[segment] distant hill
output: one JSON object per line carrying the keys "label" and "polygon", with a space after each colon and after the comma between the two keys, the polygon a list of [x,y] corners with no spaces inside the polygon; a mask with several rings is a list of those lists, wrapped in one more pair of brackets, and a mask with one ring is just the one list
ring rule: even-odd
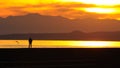
{"label": "distant hill", "polygon": [[16,34],[4,35],[0,35],[0,39],[3,39],[1,40],[6,39],[28,39],[30,37],[34,38],[32,39],[41,40],[101,40],[116,41],[120,41],[120,32],[101,32],[89,33],[85,33],[77,31],[73,31],[75,32],[67,33],[46,33],[32,34]]}
{"label": "distant hill", "polygon": [[102,31],[107,32],[116,31],[120,31],[120,22],[119,20],[105,19],[102,20],[98,19],[79,19],[71,20],[63,17],[57,16],[45,16],[37,14],[27,14],[29,15],[19,16],[10,16],[6,18],[0,18],[0,35],[9,34],[16,34],[17,32],[17,34],[38,33],[36,34],[43,33],[69,33],[73,31],[74,31],[78,30],[76,31],[91,32],[104,32]]}
{"label": "distant hill", "polygon": [[0,34],[4,34],[19,33],[47,33],[62,32],[67,32],[71,31],[71,29],[72,25],[69,25],[68,27],[68,22],[69,24],[72,23],[71,21],[65,18],[60,17],[48,16],[43,16],[36,14],[28,14],[30,15],[20,16],[11,16],[1,20],[2,23],[0,23]]}

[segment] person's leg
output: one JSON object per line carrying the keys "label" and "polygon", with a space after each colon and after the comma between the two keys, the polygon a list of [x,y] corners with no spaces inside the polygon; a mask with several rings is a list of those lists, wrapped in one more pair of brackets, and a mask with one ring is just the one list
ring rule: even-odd
{"label": "person's leg", "polygon": [[31,48],[31,43],[30,41],[28,48]]}
{"label": "person's leg", "polygon": [[30,44],[30,48],[32,48],[32,44]]}

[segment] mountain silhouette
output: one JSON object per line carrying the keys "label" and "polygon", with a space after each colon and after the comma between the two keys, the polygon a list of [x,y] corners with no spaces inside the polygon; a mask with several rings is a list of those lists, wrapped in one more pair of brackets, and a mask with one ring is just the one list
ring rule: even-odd
{"label": "mountain silhouette", "polygon": [[66,33],[79,30],[77,31],[90,32],[97,32],[102,31],[106,32],[111,31],[120,31],[120,22],[119,20],[105,19],[102,20],[98,19],[79,19],[71,20],[63,17],[57,16],[47,16],[36,14],[26,14],[28,15],[20,16],[10,16],[6,18],[0,18],[0,35],[5,34],[12,34],[19,33],[17,34],[21,33],[19,34],[28,33]]}
{"label": "mountain silhouette", "polygon": [[29,38],[30,37],[32,37],[35,41],[35,39],[38,40],[90,40],[88,41],[92,40],[96,40],[94,41],[98,40],[101,41],[99,40],[104,41],[120,41],[120,31],[118,32],[100,32],[86,33],[79,31],[74,31],[70,33],[38,33],[24,34],[12,34],[4,35],[0,35],[0,39],[3,39],[1,40],[5,39],[9,40],[7,39],[13,39],[18,40],[16,39],[21,40],[19,39],[23,40],[24,39],[25,40]]}

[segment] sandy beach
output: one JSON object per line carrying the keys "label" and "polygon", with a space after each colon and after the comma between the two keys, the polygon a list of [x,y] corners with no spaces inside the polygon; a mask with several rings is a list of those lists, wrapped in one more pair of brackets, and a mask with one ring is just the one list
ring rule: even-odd
{"label": "sandy beach", "polygon": [[23,49],[0,49],[0,68],[81,68],[79,67],[86,68],[99,68],[103,67],[114,68],[114,66],[119,66],[119,61],[120,53],[119,55],[120,50],[118,49],[89,49],[85,48],[83,49],[77,48],[79,49],[75,48],[57,48],[53,49],[49,48],[44,49],[42,48],[43,49],[35,48],[25,48]]}

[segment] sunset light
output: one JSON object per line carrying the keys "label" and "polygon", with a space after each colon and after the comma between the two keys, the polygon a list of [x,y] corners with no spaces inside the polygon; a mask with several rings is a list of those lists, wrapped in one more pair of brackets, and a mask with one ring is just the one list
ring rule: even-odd
{"label": "sunset light", "polygon": [[[1,14],[0,12],[0,17],[5,17],[3,18],[10,16],[18,16],[27,14],[32,13],[37,13],[41,15],[59,16],[61,16],[69,19],[84,18],[85,18],[91,15],[92,12],[92,14],[95,19],[105,18],[103,19],[116,19],[116,20],[120,19],[120,7],[119,9],[120,0],[91,0],[93,1],[89,0],[31,0],[27,1],[21,0],[2,0],[1,2],[0,0],[1,7],[0,5]],[[101,14],[105,14],[104,15],[104,18],[103,15],[99,15]]]}
{"label": "sunset light", "polygon": [[82,42],[77,43],[75,44],[84,48],[106,48],[107,47],[108,48],[114,45],[110,45],[111,43],[110,42],[100,41],[84,41]]}
{"label": "sunset light", "polygon": [[120,4],[120,0],[64,0],[62,1],[71,2],[69,1],[74,2],[79,2],[87,4],[91,4],[100,5],[105,5],[110,6],[119,5]]}
{"label": "sunset light", "polygon": [[96,47],[99,48],[100,47],[104,47],[102,48],[106,47],[109,47],[110,45],[111,44],[107,42],[103,42],[97,41],[99,42],[95,41],[86,41],[88,42],[83,42],[80,44],[85,46],[83,47],[94,47],[92,48]]}
{"label": "sunset light", "polygon": [[[2,64],[2,68],[36,68],[34,67],[43,68],[71,68],[93,67],[97,68],[99,64],[100,65],[107,65],[103,67],[109,68],[113,67],[111,68],[119,67],[119,63],[115,61],[120,58],[118,55],[120,52],[118,48],[120,48],[120,0],[0,0],[0,53],[1,57],[0,58],[1,59],[0,63]],[[96,65],[97,63],[97,67],[95,67]]]}
{"label": "sunset light", "polygon": [[[33,44],[33,48],[120,48],[120,42],[118,41],[71,41],[65,40],[67,41],[61,40],[57,41],[59,40],[34,40]],[[28,46],[28,41],[26,40],[0,40],[0,48],[27,48]],[[16,42],[17,41],[19,42]]]}
{"label": "sunset light", "polygon": [[111,13],[112,14],[116,12],[116,10],[112,8],[85,8],[84,7],[85,11],[90,12],[92,12],[104,14],[110,14]]}

